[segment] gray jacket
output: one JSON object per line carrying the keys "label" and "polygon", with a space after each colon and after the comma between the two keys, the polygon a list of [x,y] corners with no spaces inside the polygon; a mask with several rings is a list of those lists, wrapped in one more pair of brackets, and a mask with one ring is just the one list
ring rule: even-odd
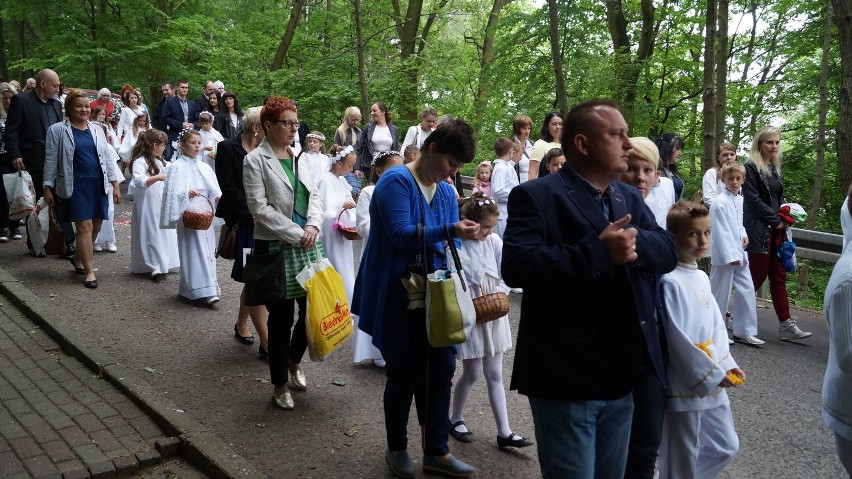
{"label": "gray jacket", "polygon": [[[73,162],[75,148],[73,134],[69,120],[54,124],[48,129],[45,140],[46,148],[43,183],[42,187],[50,187],[55,190],[55,194],[62,198],[70,198],[73,193],[73,183],[74,179]],[[103,177],[104,191],[106,195],[110,193],[110,183],[119,180],[115,173],[115,169],[107,166],[108,161],[116,162],[118,159],[116,151],[109,144],[101,128],[88,121],[88,128],[94,140]]]}

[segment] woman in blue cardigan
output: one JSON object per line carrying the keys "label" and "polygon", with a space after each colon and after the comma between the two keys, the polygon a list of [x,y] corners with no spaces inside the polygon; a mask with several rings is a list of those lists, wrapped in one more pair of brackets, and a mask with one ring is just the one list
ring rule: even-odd
{"label": "woman in blue cardigan", "polygon": [[[386,459],[394,473],[401,477],[415,477],[415,468],[407,452],[407,426],[415,379],[411,348],[413,329],[407,317],[408,295],[400,279],[415,260],[421,246],[416,234],[418,222],[425,225],[426,243],[435,251],[433,268],[447,268],[444,255],[445,225],[456,242],[474,238],[480,227],[476,222],[459,219],[455,189],[445,179],[455,174],[462,164],[473,160],[475,147],[471,127],[462,120],[454,120],[438,127],[427,139],[423,146],[420,160],[392,168],[383,174],[375,188],[370,206],[371,230],[365,249],[356,283],[352,311],[359,315],[359,328],[372,336],[373,343],[381,352],[387,363],[387,379],[384,395],[385,421],[388,445]],[[435,348],[428,345],[428,389],[423,466],[424,470],[446,473],[463,478],[476,470],[450,454],[447,442],[449,426],[447,415],[450,401],[451,383],[455,368],[455,351],[453,347]]]}

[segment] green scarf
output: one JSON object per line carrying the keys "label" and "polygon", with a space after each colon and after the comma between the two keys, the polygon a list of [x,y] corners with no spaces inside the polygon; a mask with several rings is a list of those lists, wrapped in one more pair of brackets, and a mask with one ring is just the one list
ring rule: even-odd
{"label": "green scarf", "polygon": [[296,178],[293,167],[293,158],[279,159],[282,167],[287,175],[291,185],[294,185],[294,192],[296,199],[293,212],[294,211],[292,220],[304,229],[307,219],[307,214],[309,199],[309,191],[301,181],[296,181]]}

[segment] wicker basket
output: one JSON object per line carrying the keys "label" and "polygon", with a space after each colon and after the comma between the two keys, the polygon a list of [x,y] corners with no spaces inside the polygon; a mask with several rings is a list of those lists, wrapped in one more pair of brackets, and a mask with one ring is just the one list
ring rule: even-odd
{"label": "wicker basket", "polygon": [[340,212],[337,218],[337,220],[332,227],[339,232],[345,239],[353,241],[363,239],[357,231],[355,227],[343,225],[340,221],[341,215],[347,210],[345,209]]}
{"label": "wicker basket", "polygon": [[190,205],[188,204],[187,210],[185,210],[182,216],[182,222],[185,228],[196,230],[207,230],[212,224],[214,216],[214,211],[213,206],[208,197],[202,195],[198,195],[190,199],[190,204],[195,200],[196,203],[200,202],[195,198],[203,198],[208,207],[208,211],[189,211]]}
{"label": "wicker basket", "polygon": [[476,323],[481,324],[495,320],[508,314],[509,310],[509,299],[507,294],[503,292],[496,292],[482,295],[473,299],[473,303],[476,313]]}

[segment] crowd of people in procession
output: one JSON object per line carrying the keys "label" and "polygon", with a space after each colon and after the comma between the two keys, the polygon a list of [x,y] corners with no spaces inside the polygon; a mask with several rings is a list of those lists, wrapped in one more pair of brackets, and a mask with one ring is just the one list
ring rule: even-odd
{"label": "crowd of people in procession", "polygon": [[[331,142],[301,121],[295,101],[275,95],[247,110],[221,82],[205,81],[202,95],[192,100],[186,79],[162,84],[162,98],[149,108],[139,89],[126,84],[117,103],[104,87],[92,101],[81,90],[63,91],[56,71],[43,70],[22,89],[14,82],[0,83],[0,171],[29,171],[37,195],[54,210],[66,243],[66,255],[87,288],[98,288],[93,252],[118,250],[112,218],[125,179],[133,201],[130,244],[131,272],[157,279],[179,267],[179,296],[201,305],[219,302],[216,227],[234,232],[232,279],[242,283],[246,253],[276,253],[285,257],[285,300],[271,304],[249,304],[243,287],[233,337],[247,345],[256,344],[248,320],[258,335],[259,358],[269,362],[274,404],[287,411],[296,407],[291,390],[305,390],[309,383],[300,365],[307,348],[305,291],[295,277],[306,263],[326,256],[339,274],[357,326],[352,345],[354,363],[370,362],[387,371],[384,402],[388,465],[398,477],[415,477],[415,466],[407,452],[407,423],[415,386],[411,337],[422,332],[405,317],[409,299],[400,280],[426,242],[434,252],[428,267],[445,268],[444,243],[458,243],[472,296],[496,291],[523,293],[517,342],[512,339],[508,316],[475,326],[465,342],[453,347],[428,347],[428,389],[422,468],[464,478],[476,470],[449,453],[448,437],[470,443],[475,435],[465,422],[464,407],[479,376],[484,375],[500,448],[534,445],[510,427],[502,374],[503,354],[516,347],[510,387],[529,397],[543,477],[660,478],[714,477],[734,458],[739,446],[726,389],[742,384],[747,377],[731,355],[731,343],[759,347],[755,293],[768,278],[781,341],[808,339],[789,312],[784,260],[778,254],[795,219],[784,202],[779,129],[768,125],[756,133],[745,163],[738,161],[734,144],[722,143],[714,167],[705,172],[699,202],[682,199],[685,184],[676,171],[685,140],[670,132],[655,139],[628,136],[629,127],[613,102],[599,99],[578,104],[566,114],[547,112],[534,142],[532,118],[520,114],[511,125],[513,135],[494,141],[494,160],[477,164],[469,198],[460,181],[460,168],[474,159],[473,129],[464,121],[425,107],[399,144],[399,132],[385,103],[373,102],[366,126],[357,107],[347,108]],[[843,295],[850,281],[843,257],[825,295],[833,342],[824,392],[825,421],[836,434],[841,463],[852,472],[852,410],[842,396],[852,388],[848,365],[852,335],[851,302]],[[23,239],[23,225],[9,219],[6,193],[0,195],[0,243]],[[211,210],[219,220],[200,228],[185,225],[184,212],[196,208]],[[353,243],[337,230],[344,224],[362,236],[361,267],[356,272]],[[709,278],[695,262],[706,255],[712,259]],[[852,221],[845,203],[842,218],[845,234]],[[462,373],[453,388],[456,360],[461,360]],[[31,256],[44,257],[26,238]]]}

